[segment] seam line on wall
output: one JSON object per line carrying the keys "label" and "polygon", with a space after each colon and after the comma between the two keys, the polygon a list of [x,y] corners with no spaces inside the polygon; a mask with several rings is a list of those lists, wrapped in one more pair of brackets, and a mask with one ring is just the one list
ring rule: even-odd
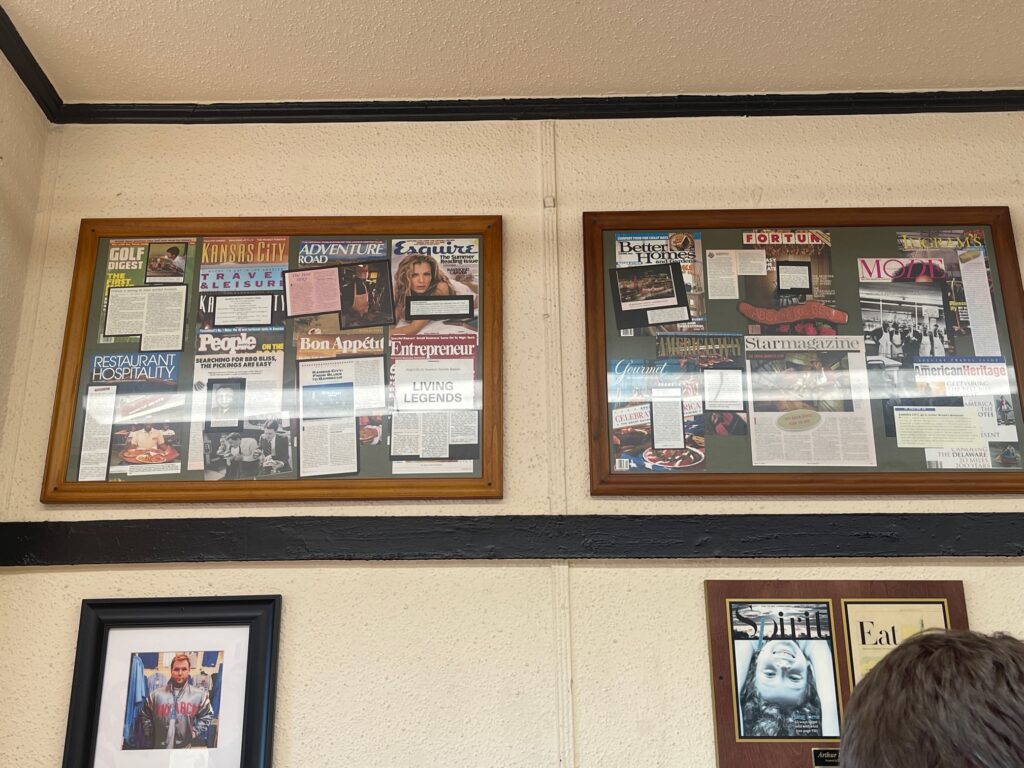
{"label": "seam line on wall", "polygon": [[[547,380],[547,427],[549,435],[562,435],[564,426],[561,328],[559,282],[557,184],[555,154],[556,125],[554,121],[543,121],[539,126],[542,220],[542,248],[544,288],[545,365]],[[567,495],[565,473],[566,462],[564,440],[549,440],[547,462],[548,484],[548,511],[553,514],[565,514]]]}
{"label": "seam line on wall", "polygon": [[576,730],[572,668],[573,655],[572,648],[570,563],[566,560],[551,565],[553,588],[557,674],[558,734],[558,756],[560,768],[578,768],[575,755]]}

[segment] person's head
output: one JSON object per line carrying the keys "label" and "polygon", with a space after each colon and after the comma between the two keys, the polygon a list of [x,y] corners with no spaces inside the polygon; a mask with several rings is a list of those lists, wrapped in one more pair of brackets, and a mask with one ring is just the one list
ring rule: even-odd
{"label": "person's head", "polygon": [[262,427],[264,436],[269,437],[276,435],[280,425],[277,420],[269,420],[264,423]]}
{"label": "person's head", "polygon": [[241,434],[237,432],[232,432],[227,435],[224,439],[227,444],[236,446],[240,444],[241,438]]}
{"label": "person's head", "polygon": [[1006,634],[985,635],[965,630],[929,631],[913,636],[889,652],[854,688],[846,713],[840,750],[842,768],[873,768],[892,765],[901,768],[1006,768],[1024,765],[1024,643]]}
{"label": "person's head", "polygon": [[151,432],[154,428],[153,424],[145,424],[143,428],[146,433],[147,433]]}
{"label": "person's head", "polygon": [[166,250],[166,256],[172,259],[176,257],[180,254],[180,249],[176,246],[172,246]]}
{"label": "person's head", "polygon": [[[399,266],[399,278],[408,276],[409,290],[412,294],[428,294],[436,284],[438,267],[436,262],[431,257],[420,255],[414,255],[405,257]],[[407,272],[402,272],[404,267]]]}
{"label": "person's head", "polygon": [[367,280],[369,273],[369,268],[367,264],[356,264],[355,271],[356,277],[362,280]]}
{"label": "person's head", "polygon": [[172,682],[175,687],[181,687],[187,680],[190,674],[191,668],[190,657],[184,653],[179,653],[174,656],[171,665],[171,678]]}
{"label": "person's head", "polygon": [[216,388],[215,393],[215,400],[218,406],[222,408],[228,408],[234,403],[235,397],[235,392],[233,387],[229,386],[221,386]]}
{"label": "person's head", "polygon": [[740,703],[745,737],[820,736],[821,722],[821,704],[814,681],[813,667],[799,644],[791,640],[769,640],[753,657],[740,693]]}

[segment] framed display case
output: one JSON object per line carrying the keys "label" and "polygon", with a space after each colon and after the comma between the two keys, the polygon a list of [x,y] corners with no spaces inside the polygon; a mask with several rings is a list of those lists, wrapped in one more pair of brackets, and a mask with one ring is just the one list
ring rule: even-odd
{"label": "framed display case", "polygon": [[592,494],[736,494],[991,493],[1024,491],[1019,412],[1020,373],[1015,361],[1024,355],[1023,291],[1008,208],[896,208],[584,213],[591,482]]}
{"label": "framed display case", "polygon": [[383,218],[151,219],[86,220],[82,222],[41,498],[45,502],[106,503],[110,502],[493,498],[502,494],[501,219],[497,216]]}
{"label": "framed display case", "polygon": [[843,709],[858,681],[891,650],[918,632],[934,629],[969,629],[962,581],[773,581],[705,581],[718,768],[737,768],[754,765],[776,768],[838,766]]}
{"label": "framed display case", "polygon": [[272,750],[281,596],[260,596],[83,600],[63,762],[65,768],[120,765],[168,766],[201,764],[213,768],[269,767]]}

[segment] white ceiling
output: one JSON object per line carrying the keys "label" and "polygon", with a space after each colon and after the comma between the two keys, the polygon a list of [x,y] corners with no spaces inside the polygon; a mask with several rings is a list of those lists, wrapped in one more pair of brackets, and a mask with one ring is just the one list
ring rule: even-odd
{"label": "white ceiling", "polygon": [[0,0],[2,5],[65,102],[154,102],[407,100],[465,98],[1022,88],[1024,81],[1024,2],[1017,0],[599,0],[589,3],[572,0],[278,0]]}

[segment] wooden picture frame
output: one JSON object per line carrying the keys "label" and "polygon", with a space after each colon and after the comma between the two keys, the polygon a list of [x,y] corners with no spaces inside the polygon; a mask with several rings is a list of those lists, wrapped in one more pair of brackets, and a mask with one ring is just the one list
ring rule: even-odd
{"label": "wooden picture frame", "polygon": [[[83,768],[112,764],[119,753],[183,748],[208,750],[209,765],[224,768],[267,768],[271,763],[281,605],[280,595],[263,596],[84,600],[82,606],[63,760],[63,768]],[[175,666],[186,670],[180,681],[175,677]],[[166,714],[169,706],[179,707],[173,719]]]}
{"label": "wooden picture frame", "polygon": [[[308,500],[385,500],[498,498],[502,496],[502,224],[500,216],[399,217],[180,218],[176,219],[88,219],[81,226],[41,495],[43,503],[204,502]],[[253,289],[217,287],[201,263],[206,241],[211,242],[211,252],[246,241],[271,244],[278,261],[267,267],[267,285],[273,285],[287,269],[321,267],[329,258],[323,254],[332,243],[343,243],[354,254],[330,259],[346,263],[386,259],[395,267],[402,258],[391,251],[433,248],[429,287],[405,287],[413,292],[470,294],[474,299],[471,320],[436,320],[430,328],[427,320],[416,320],[401,337],[404,360],[436,360],[445,356],[442,341],[458,347],[459,353],[451,353],[453,377],[472,376],[473,408],[461,410],[458,456],[473,455],[473,459],[446,459],[433,444],[429,455],[422,449],[415,461],[391,462],[388,442],[395,382],[385,361],[393,362],[392,326],[342,330],[340,316],[334,319],[337,339],[346,334],[373,334],[383,382],[376,392],[375,411],[353,409],[338,412],[342,419],[355,412],[356,454],[344,469],[324,475],[321,468],[305,473],[300,432],[303,428],[295,402],[299,393],[296,323],[309,318],[286,318],[283,286],[262,289],[264,294],[281,297],[252,310],[245,301],[222,308],[223,298],[253,295]],[[172,455],[183,463],[173,477],[145,473],[153,468],[117,466],[118,476],[113,476],[110,465],[148,457],[126,456],[128,437],[120,454],[112,442],[109,459],[103,458],[102,433],[89,459],[97,465],[83,475],[83,442],[90,384],[103,382],[108,369],[100,369],[102,352],[140,353],[139,335],[133,347],[108,343],[101,350],[102,332],[95,330],[106,312],[105,283],[125,282],[142,286],[142,278],[133,282],[116,270],[110,244],[133,244],[140,253],[147,253],[152,243],[182,243],[189,258],[181,281],[188,287],[185,328],[178,355],[185,372],[170,384],[173,395],[185,399],[167,404],[179,407],[186,425],[163,424]],[[231,447],[208,446],[202,437],[198,452],[192,430],[208,424],[208,412],[189,411],[192,400],[204,395],[205,380],[189,379],[189,370],[196,369],[197,341],[228,330],[211,322],[213,301],[204,306],[203,297],[219,298],[217,316],[250,312],[276,324],[262,328],[250,319],[251,336],[259,336],[261,330],[272,331],[284,373],[279,396],[279,412],[250,407],[254,386],[252,380],[244,390],[247,403],[242,442],[259,438],[258,428],[275,432],[267,446],[291,442],[290,456],[273,456],[267,465],[280,476],[267,479],[261,466],[258,483],[225,472],[210,482],[217,451],[230,453]],[[123,386],[101,388],[112,413],[115,397],[120,410]],[[298,256],[299,242],[324,243],[318,256]],[[322,359],[352,360],[367,353],[362,347],[350,353],[346,348],[345,357],[328,353]],[[100,428],[123,423],[98,409]],[[209,374],[211,378],[231,379],[240,375],[230,369]],[[455,417],[451,417],[449,439],[456,446]],[[148,274],[145,257],[132,266]],[[388,295],[390,317],[399,305]],[[373,461],[365,462],[364,449],[375,451]],[[403,375],[411,377],[414,366],[406,362]],[[280,247],[287,240],[286,260],[281,261]],[[470,423],[473,411],[478,415],[475,434]],[[387,290],[393,291],[391,274],[386,277]],[[436,344],[429,351],[423,341],[432,339]],[[462,444],[476,438],[473,451]],[[139,424],[119,430],[127,435]],[[347,425],[344,440],[350,439],[351,425]],[[443,249],[455,249],[461,256],[452,255]],[[143,324],[148,310],[139,310]],[[446,292],[435,286],[446,281]],[[376,254],[375,258],[360,252],[370,250]],[[260,446],[259,455],[272,451]],[[88,364],[94,366],[90,383]],[[362,309],[353,298],[353,310]],[[148,416],[152,419],[169,420],[163,416]],[[143,327],[159,329],[156,322]],[[378,414],[363,418],[359,412]]]}
{"label": "wooden picture frame", "polygon": [[[1017,364],[1024,359],[1024,293],[1008,208],[1001,207],[596,212],[583,214],[591,493],[595,495],[912,494],[1018,493],[1024,491],[1019,410],[1024,374]],[[668,325],[683,332],[662,332],[652,326],[647,337],[617,327],[608,270],[639,260],[652,263],[677,258],[689,281],[690,302],[701,301],[695,324]],[[784,335],[783,345],[808,345],[810,357],[822,358],[824,346],[848,340],[849,351],[838,353],[821,379],[843,381],[849,395],[840,400],[808,402],[787,390],[787,402],[767,403],[755,387],[746,346],[771,344]],[[933,396],[951,379],[931,374],[956,356],[990,360],[999,354],[1006,415],[993,430],[996,417],[964,402],[962,395],[987,392],[988,384],[944,397]],[[699,335],[721,349],[723,362],[714,379],[734,396],[729,414],[713,414],[704,364],[712,361],[697,360],[694,417],[687,399],[689,358],[672,361],[671,345]],[[789,453],[771,441],[788,437],[796,447],[800,431],[842,420],[827,410],[858,412],[858,430],[870,438],[845,442],[863,454],[832,465],[844,442],[837,439],[812,449],[809,431],[803,445]],[[946,434],[966,435],[947,450],[935,445],[938,434],[918,434],[915,427],[962,416],[972,432],[949,428]],[[796,243],[810,232],[822,234],[826,278],[818,279],[817,252],[794,259],[782,235]],[[873,276],[874,260],[896,266],[913,293],[888,301],[893,275]],[[773,263],[797,264],[806,260],[812,292],[800,292],[803,276],[798,266],[780,290]],[[657,411],[653,387],[672,394],[682,381],[682,416],[677,391],[673,408]],[[705,281],[709,260],[701,254],[732,258],[732,264]],[[937,270],[929,286],[912,275],[915,258]],[[658,413],[673,415],[661,431],[667,450],[653,444]],[[791,364],[763,362],[774,355],[756,349],[753,356],[761,372]],[[895,356],[896,341],[913,340],[913,354]],[[792,407],[800,417],[765,417],[761,409],[781,412]],[[871,285],[881,285],[876,309],[868,306]],[[943,269],[934,248],[954,254]],[[890,338],[889,356],[879,353],[884,335]],[[983,305],[985,275],[989,279],[988,310]],[[750,257],[765,275],[751,277]],[[757,239],[773,233],[780,236],[766,246]],[[922,401],[930,408],[925,418],[915,406]],[[950,236],[933,242],[924,236],[938,233]],[[788,317],[815,315],[809,324]],[[959,362],[955,378],[960,376],[970,364]],[[967,233],[962,241],[953,241],[953,232]],[[793,458],[808,449],[810,461]],[[656,363],[650,372],[637,363]]]}
{"label": "wooden picture frame", "polygon": [[[906,638],[900,620],[913,620],[914,629],[969,629],[962,581],[729,581],[707,580],[705,590],[718,768],[739,768],[750,765],[778,768],[839,764],[838,760],[817,762],[838,749],[842,726],[842,712],[854,687],[853,660],[859,656],[872,663]],[[747,615],[742,628],[750,631],[750,642],[763,643],[777,631],[771,620],[789,605],[799,609],[783,618],[786,628],[781,637],[803,643],[808,665],[820,678],[823,666],[808,646],[815,643],[831,646],[830,669],[826,670],[838,710],[838,733],[828,735],[743,733],[741,691],[751,684],[750,680],[737,681],[739,651],[735,648],[749,643],[733,629],[733,610]],[[821,734],[826,732],[828,702],[818,682],[821,705]],[[823,611],[807,611],[809,607],[827,606],[829,632],[818,632],[826,626]],[[898,618],[891,608],[905,604],[909,617]],[[862,614],[848,614],[848,606],[862,607]],[[748,617],[759,613],[764,617],[759,624]],[[749,671],[757,658],[745,660]],[[816,639],[827,633],[826,640]]]}

